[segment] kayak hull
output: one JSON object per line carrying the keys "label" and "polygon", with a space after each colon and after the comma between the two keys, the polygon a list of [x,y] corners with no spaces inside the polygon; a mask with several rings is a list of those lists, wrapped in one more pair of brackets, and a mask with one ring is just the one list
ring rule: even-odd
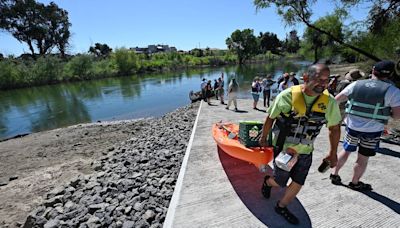
{"label": "kayak hull", "polygon": [[231,156],[241,160],[249,162],[256,166],[260,171],[265,172],[268,164],[273,158],[273,147],[258,147],[248,148],[241,144],[238,139],[239,125],[230,123],[224,124],[218,123],[213,125],[212,130],[213,137],[217,144],[223,151]]}

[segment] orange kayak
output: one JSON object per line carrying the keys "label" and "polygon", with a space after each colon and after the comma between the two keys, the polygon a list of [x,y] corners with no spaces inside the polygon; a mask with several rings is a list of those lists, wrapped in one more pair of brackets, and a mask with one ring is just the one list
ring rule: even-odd
{"label": "orange kayak", "polygon": [[272,161],[273,157],[273,147],[266,147],[262,148],[258,147],[248,148],[241,144],[238,139],[239,129],[239,125],[231,123],[221,124],[223,123],[217,123],[213,125],[212,130],[213,137],[219,147],[226,153],[235,158],[249,162],[255,165],[260,171],[265,172],[265,169],[270,161]]}

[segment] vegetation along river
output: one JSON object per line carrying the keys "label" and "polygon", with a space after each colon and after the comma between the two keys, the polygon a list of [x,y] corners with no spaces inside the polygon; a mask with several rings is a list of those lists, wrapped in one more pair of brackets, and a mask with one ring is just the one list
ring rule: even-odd
{"label": "vegetation along river", "polygon": [[137,75],[123,77],[52,85],[4,91],[0,91],[0,140],[2,140],[19,135],[73,125],[80,123],[141,118],[153,116],[157,117],[190,103],[188,95],[190,90],[199,91],[202,77],[213,81],[224,73],[225,89],[231,77],[236,77],[240,87],[239,98],[251,98],[250,89],[251,82],[255,76],[264,76],[268,73],[273,74],[274,78],[278,78],[283,72],[298,72],[297,77],[299,78],[307,63],[290,61],[282,62],[276,62],[265,64],[254,64],[246,66],[232,66],[217,68],[206,68],[174,72],[149,74],[137,76]]}

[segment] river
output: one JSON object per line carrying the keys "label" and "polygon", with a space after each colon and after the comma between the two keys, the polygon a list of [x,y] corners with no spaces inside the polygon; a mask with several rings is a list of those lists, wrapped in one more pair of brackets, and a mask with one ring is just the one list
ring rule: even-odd
{"label": "river", "polygon": [[68,83],[4,91],[0,91],[0,141],[18,135],[53,129],[83,123],[102,121],[131,119],[147,117],[158,117],[177,108],[191,103],[187,94],[192,90],[199,91],[202,78],[213,81],[224,73],[225,89],[231,77],[236,77],[240,87],[239,98],[251,98],[250,86],[254,76],[270,73],[277,79],[284,72],[296,72],[299,79],[308,62],[283,62],[279,61],[266,64],[255,64],[244,66],[231,66],[215,68],[206,68],[164,73],[155,73],[137,76],[137,75],[115,78]]}

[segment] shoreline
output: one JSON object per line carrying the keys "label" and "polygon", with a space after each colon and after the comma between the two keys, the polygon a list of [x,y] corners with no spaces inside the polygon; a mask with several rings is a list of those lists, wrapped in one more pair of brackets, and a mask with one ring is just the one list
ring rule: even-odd
{"label": "shoreline", "polygon": [[[188,140],[199,104],[195,103],[182,107],[159,118],[146,118],[131,120],[111,121],[107,122],[80,124],[43,132],[33,133],[27,136],[0,142],[0,183],[7,184],[0,187],[0,227],[19,227],[23,225],[29,213],[34,209],[40,207],[46,200],[46,194],[67,185],[70,180],[79,176],[82,181],[106,171],[101,171],[103,164],[114,164],[101,159],[116,158],[117,154],[126,154],[121,151],[131,151],[137,146],[147,150],[143,145],[150,146],[149,141],[157,142],[160,140],[154,140],[155,134],[148,135],[143,131],[154,131],[150,128],[157,129],[161,128],[161,132],[176,131],[173,135],[179,138],[177,146],[185,148]],[[174,158],[172,167],[180,167],[179,155],[183,158],[184,151],[180,148],[169,150],[180,152],[178,154],[168,155]],[[168,126],[175,122],[183,122],[182,125]],[[143,142],[137,145],[134,140]],[[177,176],[168,181],[174,182]],[[154,154],[154,151],[149,151],[149,154]],[[171,196],[174,189],[172,185]]]}
{"label": "shoreline", "polygon": [[[4,202],[0,207],[0,227],[19,227],[23,225],[29,213],[45,201],[46,194],[67,184],[73,178],[79,176],[86,180],[99,172],[99,161],[114,151],[121,149],[121,145],[126,144],[132,137],[141,132],[139,125],[149,125],[152,121],[161,119],[167,116],[174,115],[178,116],[182,114],[179,110],[189,107],[195,108],[195,114],[200,103],[193,103],[157,118],[144,118],[129,120],[106,121],[102,122],[84,123],[42,132],[32,133],[25,136],[0,142],[0,201]],[[338,65],[331,67],[331,74],[338,74],[342,76],[352,68],[360,68],[355,64]],[[143,140],[150,142],[154,141],[144,137]],[[181,164],[179,158],[177,162],[178,169]],[[163,216],[157,219],[164,219],[166,210]],[[60,205],[56,205],[57,209],[61,210]],[[188,122],[194,122],[195,117]],[[177,179],[177,171],[176,176],[172,183]],[[1,187],[2,183],[7,185]],[[187,137],[186,146],[188,141]],[[171,196],[173,191],[172,187]]]}

